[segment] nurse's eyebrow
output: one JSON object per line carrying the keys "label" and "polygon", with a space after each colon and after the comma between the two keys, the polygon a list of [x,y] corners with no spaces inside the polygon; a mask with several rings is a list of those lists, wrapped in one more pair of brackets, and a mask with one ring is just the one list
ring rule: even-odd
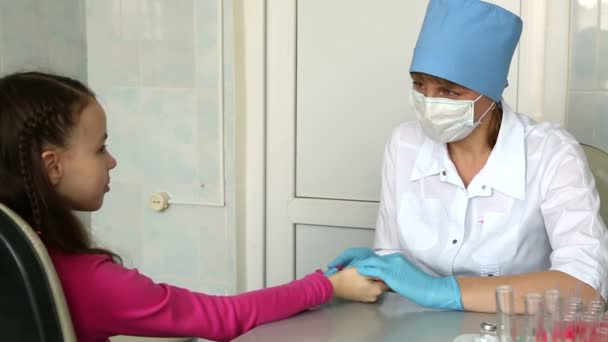
{"label": "nurse's eyebrow", "polygon": [[104,142],[107,140],[108,136],[107,132],[103,134],[101,141]]}

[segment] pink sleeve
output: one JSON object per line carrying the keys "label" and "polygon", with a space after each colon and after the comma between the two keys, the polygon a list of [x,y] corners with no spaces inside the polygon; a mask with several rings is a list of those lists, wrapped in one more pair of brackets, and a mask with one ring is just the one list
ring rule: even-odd
{"label": "pink sleeve", "polygon": [[157,284],[134,269],[127,269],[104,257],[97,257],[96,262],[88,265],[86,274],[79,276],[81,292],[75,294],[80,307],[91,308],[86,319],[88,328],[95,329],[98,334],[116,335],[198,337],[215,340],[229,340],[261,324],[288,317],[303,310],[323,304],[332,297],[333,289],[328,279],[322,273],[315,273],[287,284],[233,296],[211,296],[164,284]]}

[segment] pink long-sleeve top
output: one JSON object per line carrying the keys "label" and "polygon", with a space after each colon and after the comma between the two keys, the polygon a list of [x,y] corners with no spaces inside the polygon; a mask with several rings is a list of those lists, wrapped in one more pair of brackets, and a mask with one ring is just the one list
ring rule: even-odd
{"label": "pink long-sleeve top", "polygon": [[287,284],[233,296],[212,296],[165,284],[158,284],[134,269],[128,269],[113,262],[109,256],[89,254],[70,255],[51,250],[50,255],[62,284],[76,333],[79,342],[107,342],[110,336],[119,335],[170,337],[196,337],[224,341],[232,339],[261,324],[288,317],[306,309],[326,303],[333,295],[332,285],[324,275],[318,272]]}

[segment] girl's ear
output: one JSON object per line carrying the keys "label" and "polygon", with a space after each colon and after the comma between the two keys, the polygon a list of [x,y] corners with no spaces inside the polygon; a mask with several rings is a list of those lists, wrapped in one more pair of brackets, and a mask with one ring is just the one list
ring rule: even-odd
{"label": "girl's ear", "polygon": [[63,170],[61,165],[59,156],[58,151],[54,150],[46,150],[41,154],[43,166],[44,167],[51,185],[55,186],[59,183],[61,179],[63,174]]}

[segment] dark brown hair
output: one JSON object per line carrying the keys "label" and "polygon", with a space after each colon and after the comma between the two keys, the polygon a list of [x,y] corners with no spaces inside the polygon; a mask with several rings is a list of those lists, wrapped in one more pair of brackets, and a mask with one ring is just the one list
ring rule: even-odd
{"label": "dark brown hair", "polygon": [[[493,109],[493,114],[491,122],[489,123],[490,127],[489,130],[490,134],[488,138],[488,143],[491,148],[493,148],[497,141],[502,119],[502,106],[498,102]],[[435,83],[445,87],[462,87],[467,88],[463,86],[445,79],[424,73],[416,72],[412,72],[411,75],[413,79],[425,82]]]}
{"label": "dark brown hair", "polygon": [[60,250],[66,253],[98,253],[112,256],[117,261],[121,261],[117,255],[104,249],[93,248],[90,235],[69,207],[53,188],[43,167],[41,155],[44,148],[49,146],[66,147],[68,138],[78,121],[81,113],[88,104],[95,100],[95,95],[89,88],[79,81],[66,77],[38,72],[20,72],[0,78],[0,201],[15,211],[39,233],[46,247]]}

